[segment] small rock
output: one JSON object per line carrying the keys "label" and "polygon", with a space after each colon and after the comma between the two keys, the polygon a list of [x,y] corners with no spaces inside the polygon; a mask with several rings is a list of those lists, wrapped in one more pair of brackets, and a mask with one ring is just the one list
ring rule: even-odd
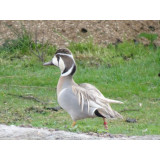
{"label": "small rock", "polygon": [[148,27],[151,31],[155,31],[155,27],[154,26],[150,26]]}
{"label": "small rock", "polygon": [[135,119],[128,118],[127,117],[126,122],[131,123],[136,123],[138,121]]}
{"label": "small rock", "polygon": [[56,128],[55,131],[59,131],[60,130]]}
{"label": "small rock", "polygon": [[139,42],[135,39],[133,39],[134,44],[139,44]]}
{"label": "small rock", "polygon": [[116,43],[111,43],[116,46],[118,45],[118,44],[123,42],[121,39],[117,38],[115,42]]}
{"label": "small rock", "polygon": [[114,136],[110,134],[109,135],[110,138],[114,138]]}
{"label": "small rock", "polygon": [[111,64],[107,64],[107,67],[110,68],[111,68],[112,65]]}
{"label": "small rock", "polygon": [[86,28],[81,28],[81,32],[84,33],[88,32]]}

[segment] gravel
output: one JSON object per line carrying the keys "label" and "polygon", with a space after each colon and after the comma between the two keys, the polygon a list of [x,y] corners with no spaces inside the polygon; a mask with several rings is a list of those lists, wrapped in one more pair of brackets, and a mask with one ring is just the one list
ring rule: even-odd
{"label": "gravel", "polygon": [[14,125],[9,126],[2,124],[0,126],[0,139],[3,140],[130,140],[128,139],[135,140],[160,140],[160,135],[153,135],[139,136],[135,136],[117,135],[113,135],[108,133],[104,134],[90,133],[76,133],[64,131],[58,131],[54,129],[41,128],[25,127],[14,126]]}
{"label": "gravel", "polygon": [[[125,40],[131,40],[140,41],[137,38],[138,35],[143,32],[152,33],[157,33],[159,36],[159,38],[155,41],[157,45],[160,45],[160,27],[159,28],[160,23],[158,20],[136,21],[131,20],[133,21],[126,20],[128,21],[120,20],[109,20],[111,21],[105,20],[86,20],[88,21],[82,20],[75,20],[77,21],[70,20],[66,20],[54,21],[56,20],[48,21],[38,21],[40,20],[32,21],[7,21],[1,20],[0,23],[0,45],[3,44],[5,39],[14,39],[15,35],[13,31],[18,30],[19,32],[23,28],[22,25],[24,25],[27,30],[32,33],[32,34],[34,38],[35,33],[37,33],[37,37],[40,42],[43,38],[44,35],[44,41],[49,41],[50,43],[59,47],[67,47],[69,43],[67,42],[71,41],[78,42],[86,40],[87,38],[91,36],[92,37],[94,42],[101,45],[106,45],[110,43],[114,43],[115,44],[121,42]],[[144,39],[141,40],[147,45],[148,41]]]}

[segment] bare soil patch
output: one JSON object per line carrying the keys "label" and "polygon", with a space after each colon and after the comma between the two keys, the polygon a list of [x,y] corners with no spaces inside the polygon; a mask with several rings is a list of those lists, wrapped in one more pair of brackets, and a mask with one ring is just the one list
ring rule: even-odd
{"label": "bare soil patch", "polygon": [[[143,32],[150,33],[157,33],[160,37],[160,22],[155,20],[141,21],[133,21],[115,20],[111,21],[105,20],[86,21],[82,20],[75,20],[77,21],[70,20],[56,21],[58,20],[48,21],[6,21],[2,20],[1,22],[0,20],[0,44],[3,44],[4,40],[4,39],[9,38],[13,39],[15,36],[10,28],[12,28],[20,30],[23,24],[27,30],[34,34],[37,29],[38,37],[38,39],[41,40],[43,36],[44,33],[45,37],[45,40],[50,42],[50,43],[59,47],[67,47],[69,41],[73,41],[78,42],[86,40],[87,38],[91,36],[92,37],[94,42],[99,44],[102,45],[106,45],[110,43],[117,43],[126,40],[137,40],[137,35]],[[160,44],[160,38],[158,38],[155,43],[158,45]],[[146,39],[141,39],[142,42],[147,43],[148,43]]]}

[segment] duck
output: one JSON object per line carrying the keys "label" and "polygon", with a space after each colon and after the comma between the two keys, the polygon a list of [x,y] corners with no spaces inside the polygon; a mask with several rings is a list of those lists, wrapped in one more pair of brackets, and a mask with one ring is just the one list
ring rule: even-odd
{"label": "duck", "polygon": [[72,53],[69,49],[65,48],[61,48],[56,51],[52,60],[43,64],[45,66],[54,66],[59,67],[59,68],[61,72],[60,77],[58,81],[57,88],[57,100],[61,108],[63,108],[70,116],[73,121],[72,126],[73,127],[75,126],[77,121],[80,120],[87,118],[92,118],[99,117],[103,119],[104,128],[108,131],[108,126],[107,119],[113,119],[118,118],[123,119],[123,116],[119,113],[111,108],[110,104],[114,103],[119,104],[123,104],[123,102],[117,100],[113,100],[105,97],[94,85],[88,83],[84,83],[78,84],[74,81],[73,77],[76,71],[77,66]]}

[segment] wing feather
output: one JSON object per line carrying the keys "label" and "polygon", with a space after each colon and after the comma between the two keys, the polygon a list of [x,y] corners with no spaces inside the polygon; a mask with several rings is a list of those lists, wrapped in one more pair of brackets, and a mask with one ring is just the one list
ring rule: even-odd
{"label": "wing feather", "polygon": [[88,113],[89,113],[90,104],[88,98],[87,101]]}
{"label": "wing feather", "polygon": [[80,94],[81,96],[81,109],[83,112],[84,104],[84,99],[82,91]]}
{"label": "wing feather", "polygon": [[81,95],[82,94],[78,93],[78,99],[79,107],[81,104]]}
{"label": "wing feather", "polygon": [[109,115],[109,116],[114,118],[117,117],[122,118],[122,116],[117,112],[113,110],[109,104],[112,103],[120,103],[120,104],[124,103],[116,100],[109,99],[103,96],[103,94],[95,87],[89,84],[87,86],[87,83],[82,84],[84,85],[73,85],[72,88],[73,93],[78,96],[79,105],[80,105],[82,112],[84,108],[84,104],[86,100],[87,104],[88,110],[88,114],[89,112],[90,107],[91,107],[95,108],[100,109],[101,112],[103,112],[103,115]]}

